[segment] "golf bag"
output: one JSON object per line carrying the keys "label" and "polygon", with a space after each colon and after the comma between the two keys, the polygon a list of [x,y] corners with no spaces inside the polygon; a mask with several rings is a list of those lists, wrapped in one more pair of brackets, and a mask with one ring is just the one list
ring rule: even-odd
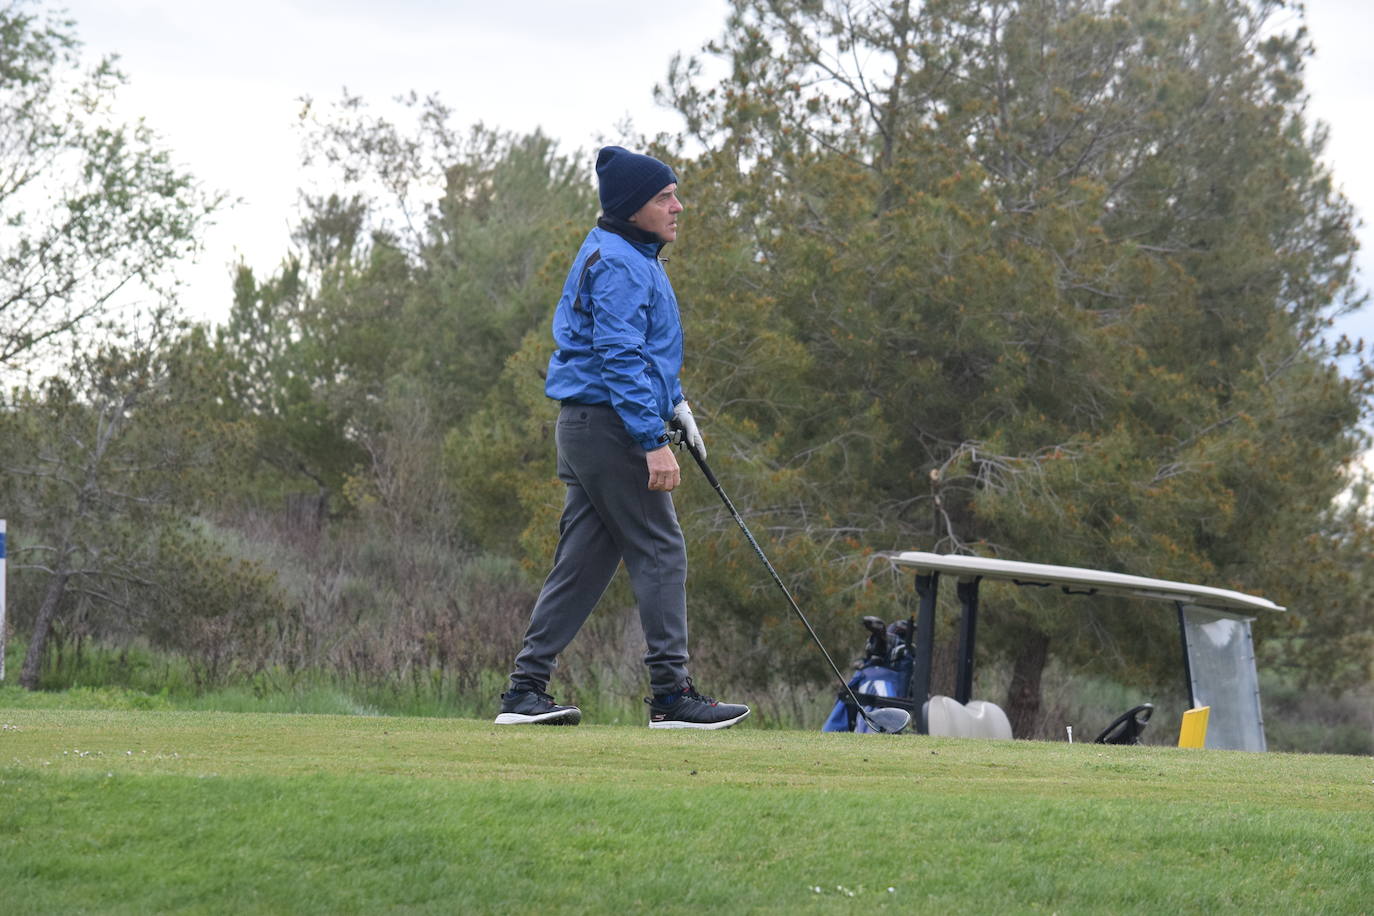
{"label": "golf bag", "polygon": [[[848,682],[849,688],[870,715],[876,708],[891,707],[905,709],[914,716],[920,711],[910,697],[910,681],[913,662],[911,644],[913,621],[901,620],[886,626],[878,617],[865,616],[862,624],[870,634],[862,658],[855,663],[856,673]],[[833,709],[822,728],[824,732],[847,731],[867,732],[871,730],[859,715],[848,694],[841,692]]]}

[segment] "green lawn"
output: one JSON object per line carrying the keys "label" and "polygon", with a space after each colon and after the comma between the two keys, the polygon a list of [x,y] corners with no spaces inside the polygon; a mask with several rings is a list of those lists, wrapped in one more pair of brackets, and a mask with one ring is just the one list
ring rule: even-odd
{"label": "green lawn", "polygon": [[920,912],[1200,912],[1215,910],[1357,913],[1374,911],[1374,762],[1370,758],[1177,750],[738,729],[711,733],[665,732],[630,727],[504,728],[473,720],[110,710],[0,709],[0,909],[9,914],[89,912],[589,912],[915,911]]}

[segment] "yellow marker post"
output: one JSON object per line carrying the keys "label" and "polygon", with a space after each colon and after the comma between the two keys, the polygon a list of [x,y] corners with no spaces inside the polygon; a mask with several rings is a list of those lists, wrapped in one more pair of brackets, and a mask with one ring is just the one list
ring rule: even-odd
{"label": "yellow marker post", "polygon": [[1180,748],[1204,748],[1210,710],[1210,706],[1202,706],[1187,711],[1183,714],[1178,744]]}

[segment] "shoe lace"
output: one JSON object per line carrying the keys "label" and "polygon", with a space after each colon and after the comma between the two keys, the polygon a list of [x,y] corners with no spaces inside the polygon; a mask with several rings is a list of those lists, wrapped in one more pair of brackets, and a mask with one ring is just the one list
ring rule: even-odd
{"label": "shoe lace", "polygon": [[[553,705],[556,705],[553,697],[549,694],[543,691],[536,689],[531,689],[523,692]],[[502,694],[502,698],[510,697],[513,698],[518,695],[519,691],[514,691],[508,694]]]}
{"label": "shoe lace", "polygon": [[[683,699],[693,700],[712,706],[717,705],[717,701],[713,697],[704,696],[697,691],[690,675],[685,681],[685,686],[675,692]],[[647,697],[643,699],[645,703],[651,705],[655,702],[655,697]]]}
{"label": "shoe lace", "polygon": [[700,694],[696,689],[691,677],[686,677],[686,687],[682,692],[683,697],[689,699],[693,699],[708,705],[716,705],[717,701],[714,698]]}

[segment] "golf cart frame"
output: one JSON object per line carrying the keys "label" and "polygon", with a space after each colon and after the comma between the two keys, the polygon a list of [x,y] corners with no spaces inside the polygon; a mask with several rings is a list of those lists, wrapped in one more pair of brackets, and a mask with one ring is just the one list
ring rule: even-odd
{"label": "golf cart frame", "polygon": [[[980,584],[983,580],[1004,581],[1020,586],[1060,589],[1066,595],[1113,595],[1171,604],[1176,608],[1188,696],[1192,707],[1210,706],[1205,747],[1263,752],[1266,748],[1251,627],[1254,613],[1286,610],[1269,600],[1229,590],[1090,569],[975,557],[908,551],[879,554],[897,567],[912,569],[920,605],[914,623],[913,654],[908,696],[919,734],[950,734],[948,712],[971,708],[981,719],[985,706],[1006,721],[1000,709],[972,698]],[[937,697],[930,694],[937,594],[941,577],[954,577],[961,611],[954,698]],[[1135,722],[1129,713],[1117,720],[1124,725]]]}

